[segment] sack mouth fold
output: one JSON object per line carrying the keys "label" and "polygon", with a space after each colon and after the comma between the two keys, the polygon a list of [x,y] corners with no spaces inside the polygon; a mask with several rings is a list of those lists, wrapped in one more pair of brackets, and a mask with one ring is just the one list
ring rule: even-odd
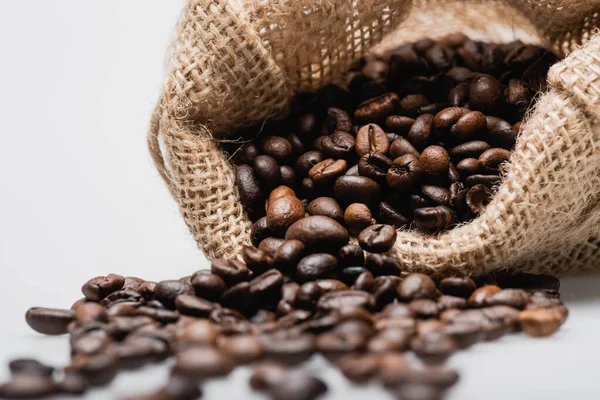
{"label": "sack mouth fold", "polygon": [[[240,258],[242,245],[250,244],[250,223],[240,203],[233,167],[217,142],[242,125],[284,115],[291,99],[296,92],[338,81],[346,68],[370,48],[380,55],[403,43],[429,37],[436,39],[451,33],[462,32],[475,39],[491,42],[506,42],[519,39],[526,43],[544,43],[559,51],[569,51],[585,39],[588,44],[575,50],[550,70],[548,92],[542,95],[524,123],[510,162],[492,201],[477,219],[431,237],[414,231],[400,231],[392,253],[408,271],[423,271],[433,274],[464,273],[479,274],[498,269],[513,269],[560,274],[598,269],[595,261],[600,259],[599,235],[600,137],[596,122],[600,112],[600,37],[591,35],[590,22],[596,26],[597,13],[574,18],[586,25],[565,30],[563,22],[553,28],[547,23],[540,29],[540,20],[549,17],[546,10],[534,18],[530,2],[514,0],[503,2],[392,1],[387,3],[372,0],[371,7],[379,12],[385,8],[389,19],[386,28],[371,21],[375,17],[353,2],[311,0],[300,5],[291,1],[238,1],[233,3],[204,0],[189,0],[179,23],[171,54],[171,70],[160,101],[154,113],[148,140],[150,150],[159,171],[179,205],[184,218],[199,246],[210,257]],[[327,46],[321,42],[328,38],[347,39],[348,32],[330,32],[331,26],[314,28],[323,16],[305,11],[310,7],[321,8],[332,23],[343,21],[345,26],[364,28],[369,34],[355,54],[326,54],[326,62],[321,58]],[[298,36],[326,32],[324,37],[315,37],[316,47],[299,48],[313,52],[302,55],[281,46]],[[576,2],[568,6],[569,10],[600,10],[600,2]],[[356,6],[366,13],[354,17]],[[390,32],[392,26],[401,22],[400,28]]]}

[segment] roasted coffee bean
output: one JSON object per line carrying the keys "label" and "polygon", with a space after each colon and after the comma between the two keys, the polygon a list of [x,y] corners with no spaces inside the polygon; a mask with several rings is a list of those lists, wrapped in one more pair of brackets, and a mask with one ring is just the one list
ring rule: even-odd
{"label": "roasted coffee bean", "polygon": [[339,291],[327,293],[320,297],[317,304],[318,309],[325,311],[329,311],[339,309],[346,307],[355,307],[359,306],[368,310],[373,308],[375,304],[375,300],[371,294],[357,290],[349,290],[345,291]]}
{"label": "roasted coffee bean", "polygon": [[235,365],[230,356],[219,350],[212,347],[198,346],[193,346],[181,351],[176,354],[175,363],[173,368],[173,372],[194,379],[203,379],[228,375],[231,372]]}
{"label": "roasted coffee bean", "polygon": [[499,148],[491,148],[482,153],[479,158],[480,167],[486,170],[497,171],[502,163],[508,162],[511,156],[511,152],[507,150]]}
{"label": "roasted coffee bean", "polygon": [[26,374],[43,376],[48,377],[52,376],[54,369],[53,367],[44,364],[34,359],[29,359],[23,358],[19,359],[13,359],[7,364],[12,375],[22,374]]}
{"label": "roasted coffee bean", "polygon": [[295,164],[295,169],[299,176],[308,176],[310,169],[320,162],[324,160],[323,154],[318,151],[312,150],[304,153],[298,158]]}
{"label": "roasted coffee bean", "polygon": [[414,273],[407,276],[398,287],[399,296],[404,301],[410,301],[420,299],[435,299],[439,296],[434,282],[429,276],[418,273]]}
{"label": "roasted coffee bean", "polygon": [[385,202],[381,202],[379,205],[379,212],[382,222],[393,226],[398,229],[408,226],[409,221],[406,217],[393,207],[389,204]]}
{"label": "roasted coffee bean", "polygon": [[448,295],[443,295],[438,298],[438,304],[440,311],[444,311],[450,309],[462,309],[466,307],[466,302],[465,298]]}
{"label": "roasted coffee bean", "polygon": [[293,303],[295,307],[303,309],[312,310],[316,309],[316,303],[323,293],[323,291],[319,285],[315,282],[307,282],[300,286],[297,292]]}
{"label": "roasted coffee bean", "polygon": [[396,385],[399,383],[397,378],[402,372],[409,368],[409,363],[402,353],[388,353],[386,354],[382,354],[379,359],[379,376],[385,385],[389,386]]}
{"label": "roasted coffee bean", "polygon": [[486,151],[490,149],[490,145],[485,141],[475,140],[476,141],[465,142],[454,147],[450,150],[450,154],[453,160],[461,162],[469,158],[477,158]]}
{"label": "roasted coffee bean", "polygon": [[352,158],[355,152],[355,140],[353,136],[347,132],[337,131],[323,139],[322,144],[324,154],[329,157],[336,158],[344,158],[342,159]]}
{"label": "roasted coffee bean", "polygon": [[467,277],[451,277],[440,280],[440,290],[443,294],[465,298],[469,298],[476,288],[476,284],[471,278]]}
{"label": "roasted coffee bean", "polygon": [[271,268],[273,264],[273,259],[270,257],[263,251],[259,249],[252,246],[244,246],[242,250],[242,256],[243,260],[248,268],[255,274],[259,274]]}
{"label": "roasted coffee bean", "polygon": [[261,140],[262,153],[273,158],[279,163],[284,163],[288,162],[291,157],[293,153],[293,148],[291,144],[288,140],[283,137],[279,136],[268,136]]}
{"label": "roasted coffee bean", "polygon": [[139,291],[139,289],[144,282],[145,284],[145,280],[142,279],[137,277],[125,277],[124,280],[123,290],[134,290]]}
{"label": "roasted coffee bean", "polygon": [[286,240],[291,240],[293,239],[301,241],[307,247],[314,251],[324,251],[335,252],[341,247],[348,243],[349,235],[345,228],[340,224],[331,218],[323,216],[309,216],[298,221],[291,226],[286,233]]}
{"label": "roasted coffee bean", "polygon": [[142,299],[142,295],[138,291],[130,290],[120,290],[110,294],[103,299],[100,303],[102,306],[107,307],[107,306],[125,302],[128,303],[134,302],[135,303],[139,303]]}
{"label": "roasted coffee bean", "polygon": [[142,306],[137,308],[137,314],[143,316],[147,316],[155,320],[160,323],[167,323],[176,322],[179,318],[179,313],[175,311],[169,309],[163,308],[154,308],[147,306]]}
{"label": "roasted coffee bean", "polygon": [[474,109],[489,114],[496,115],[504,103],[504,95],[501,83],[494,77],[488,74],[481,74],[474,77],[470,84],[469,91],[469,105]]}
{"label": "roasted coffee bean", "polygon": [[346,209],[344,213],[344,223],[348,230],[351,234],[356,235],[360,233],[364,229],[374,222],[374,220],[370,210],[365,204],[359,203],[354,203],[349,205]]}
{"label": "roasted coffee bean", "polygon": [[184,315],[188,315],[201,318],[207,318],[217,305],[207,300],[191,295],[185,294],[177,296],[175,300],[175,304],[177,311]]}
{"label": "roasted coffee bean", "polygon": [[440,146],[429,146],[423,150],[419,158],[419,160],[422,166],[424,173],[431,177],[437,177],[444,176],[448,171],[450,163],[450,157],[445,149]]}
{"label": "roasted coffee bean", "polygon": [[[261,189],[260,183],[253,168],[247,165],[241,165],[236,167],[236,180],[241,202],[248,209],[252,211],[258,210],[263,196]],[[277,172],[280,178],[280,173],[277,166]]]}
{"label": "roasted coffee bean", "polygon": [[265,305],[273,304],[274,305],[278,303],[281,293],[281,289],[283,285],[284,279],[283,275],[277,269],[271,269],[256,277],[250,281],[249,286],[250,293],[258,303]]}
{"label": "roasted coffee bean", "polygon": [[444,206],[437,206],[435,207],[431,207],[419,208],[414,211],[414,222],[421,228],[441,230],[446,229],[452,225],[455,221],[455,218],[451,209]]}
{"label": "roasted coffee bean", "polygon": [[65,372],[78,372],[88,380],[91,385],[96,386],[104,385],[110,382],[117,374],[119,365],[119,360],[115,351],[109,351],[91,355],[78,355],[72,358],[70,364],[65,368]]}
{"label": "roasted coffee bean", "polygon": [[235,154],[234,158],[236,165],[247,164],[252,164],[254,158],[260,154],[260,153],[256,145],[252,143],[244,143],[239,149],[239,151]]}
{"label": "roasted coffee bean", "polygon": [[395,159],[387,173],[386,181],[389,187],[397,191],[405,192],[419,183],[421,177],[425,171],[425,168],[419,159],[410,154],[408,154]]}
{"label": "roasted coffee bean", "polygon": [[502,290],[501,288],[495,285],[487,285],[479,288],[474,291],[468,299],[469,306],[474,307],[482,307],[486,305],[488,298]]}
{"label": "roasted coffee bean", "polygon": [[320,397],[327,392],[328,389],[326,384],[321,380],[302,371],[296,371],[286,374],[284,378],[280,380],[272,386],[271,391],[274,400],[312,400]]}
{"label": "roasted coffee bean", "polygon": [[327,159],[320,162],[311,168],[308,173],[310,178],[316,185],[323,186],[328,185],[335,181],[336,179],[344,174],[347,168],[347,162],[344,160]]}
{"label": "roasted coffee bean", "polygon": [[460,118],[472,111],[468,109],[460,107],[450,107],[441,111],[434,116],[432,122],[434,128],[441,130],[449,130],[452,126],[456,124]]}
{"label": "roasted coffee bean", "polygon": [[74,320],[75,312],[72,310],[67,310],[38,307],[33,307],[28,310],[26,314],[26,322],[35,331],[48,335],[60,335],[68,332],[68,325]]}
{"label": "roasted coffee bean", "polygon": [[268,188],[272,188],[276,187],[281,184],[281,175],[280,168],[277,162],[273,157],[266,155],[260,155],[255,157],[253,165],[254,167],[254,171],[261,184]]}
{"label": "roasted coffee bean", "polygon": [[293,168],[289,166],[283,165],[284,166],[280,166],[280,171],[282,178],[282,184],[291,188],[295,188],[296,186],[296,179],[295,172]]}
{"label": "roasted coffee bean", "polygon": [[34,374],[20,374],[15,376],[9,381],[0,385],[0,397],[8,399],[18,399],[22,398],[37,399],[53,395],[57,393],[57,388],[55,383],[50,377]]}
{"label": "roasted coffee bean", "polygon": [[433,115],[429,114],[422,114],[417,117],[415,121],[411,127],[407,136],[408,141],[416,150],[421,151],[427,147],[429,143],[433,125],[434,119]]}
{"label": "roasted coffee bean", "polygon": [[248,280],[250,276],[250,270],[242,263],[236,260],[214,259],[211,264],[211,272],[222,278],[226,284],[231,285]]}
{"label": "roasted coffee bean", "polygon": [[142,284],[141,284],[137,291],[145,300],[149,300],[153,298],[154,296],[155,290],[157,283],[152,281],[146,281]]}
{"label": "roasted coffee bean", "polygon": [[375,280],[371,272],[364,272],[357,278],[352,288],[354,290],[364,291],[367,292],[371,292],[375,286]]}
{"label": "roasted coffee bean", "polygon": [[119,359],[120,368],[131,369],[138,368],[149,362],[154,360],[159,361],[165,359],[168,355],[168,349],[165,343],[157,339],[153,339],[148,337],[129,337],[115,348]]}
{"label": "roasted coffee bean", "polygon": [[466,203],[470,209],[475,215],[479,215],[485,208],[491,200],[493,194],[489,188],[482,184],[476,184],[468,190],[465,197]]}
{"label": "roasted coffee bean", "polygon": [[400,103],[398,96],[394,93],[387,93],[382,95],[365,101],[358,105],[354,114],[355,119],[361,122],[376,122],[385,120],[386,117],[395,113],[399,109]]}
{"label": "roasted coffee bean", "polygon": [[95,322],[105,322],[109,319],[104,308],[98,303],[91,302],[83,304],[75,310],[75,319],[80,325],[84,325],[89,324]]}
{"label": "roasted coffee bean", "polygon": [[392,276],[386,275],[382,276],[378,276],[375,280],[375,284],[372,290],[372,294],[375,300],[375,305],[377,309],[381,309],[386,305],[398,298],[397,283]]}
{"label": "roasted coffee bean", "polygon": [[363,249],[373,253],[381,253],[386,252],[394,245],[396,238],[396,231],[391,225],[376,224],[378,225],[373,225],[366,228],[359,234],[358,239],[359,243]]}
{"label": "roasted coffee bean", "polygon": [[76,372],[69,372],[64,374],[62,378],[56,383],[58,391],[61,393],[77,395],[81,395],[87,391],[89,386],[89,382],[83,375]]}
{"label": "roasted coffee bean", "polygon": [[332,255],[324,253],[315,253],[307,256],[301,259],[298,264],[295,276],[300,282],[304,282],[319,279],[330,278],[337,275],[337,259]]}
{"label": "roasted coffee bean", "polygon": [[350,381],[360,383],[368,381],[375,376],[379,368],[379,357],[373,354],[351,354],[344,357],[337,362],[337,366],[346,378]]}
{"label": "roasted coffee bean", "polygon": [[386,118],[385,123],[386,127],[391,131],[396,133],[400,135],[406,135],[415,121],[414,119],[409,117],[397,115],[392,115]]}
{"label": "roasted coffee bean", "polygon": [[184,345],[200,345],[211,346],[215,344],[218,338],[218,330],[214,323],[207,320],[196,320],[185,326],[179,333],[178,338],[179,342]]}
{"label": "roasted coffee bean", "polygon": [[465,182],[466,186],[470,187],[474,186],[478,184],[482,184],[490,188],[491,188],[499,184],[501,180],[501,177],[497,175],[490,175],[477,174],[467,177]]}
{"label": "roasted coffee bean", "polygon": [[463,180],[467,178],[468,176],[473,175],[478,173],[479,167],[479,160],[475,158],[466,158],[457,163],[456,167],[460,175]]}
{"label": "roasted coffee bean", "polygon": [[364,253],[361,247],[355,244],[347,244],[340,249],[338,253],[338,263],[341,267],[345,267],[362,266],[364,263]]}
{"label": "roasted coffee bean", "polygon": [[305,211],[301,200],[296,197],[294,192],[285,186],[280,186],[272,191],[269,197],[268,205],[266,214],[267,226],[273,232],[282,234],[291,225],[295,222],[304,217]]}
{"label": "roasted coffee bean", "polygon": [[436,205],[450,206],[451,200],[451,195],[450,191],[446,188],[441,186],[429,185],[421,185],[421,193],[425,199],[432,203]]}
{"label": "roasted coffee bean", "polygon": [[115,274],[108,274],[110,275],[95,277],[90,280],[83,285],[81,291],[87,299],[94,301],[100,301],[111,293],[122,289],[126,279],[123,276]]}
{"label": "roasted coffee bean", "polygon": [[409,305],[409,308],[412,314],[417,318],[423,319],[427,319],[436,318],[439,312],[439,307],[435,300],[428,299],[420,299],[412,301]]}
{"label": "roasted coffee bean", "polygon": [[370,178],[379,183],[380,185],[385,184],[387,173],[392,164],[391,160],[381,153],[368,153],[361,157],[358,163],[358,170],[360,175]]}
{"label": "roasted coffee bean", "polygon": [[522,117],[530,105],[532,99],[532,95],[530,91],[525,82],[518,79],[511,79],[508,84],[507,88],[504,90],[504,94],[507,105],[511,106],[514,109],[515,113],[518,117]]}
{"label": "roasted coffee bean", "polygon": [[491,145],[507,149],[511,149],[515,144],[518,131],[513,130],[513,128],[510,123],[500,118],[492,116],[486,116],[488,131],[488,137]]}
{"label": "roasted coffee bean", "polygon": [[340,278],[345,284],[350,286],[354,284],[359,276],[363,273],[369,271],[365,267],[359,266],[352,266],[348,267],[344,267],[340,273]]}
{"label": "roasted coffee bean", "polygon": [[400,266],[397,260],[392,256],[384,254],[369,254],[366,259],[365,266],[373,275],[377,276],[386,275],[390,275],[399,276],[402,271]]}
{"label": "roasted coffee bean", "polygon": [[249,381],[251,387],[255,390],[268,390],[273,387],[279,382],[283,380],[287,373],[287,369],[284,365],[271,361],[264,361],[259,364],[254,366]]}
{"label": "roasted coffee bean", "polygon": [[303,257],[305,250],[305,246],[301,241],[297,240],[286,240],[276,249],[273,259],[273,265],[282,270],[287,271],[291,271],[297,264],[299,260]]}
{"label": "roasted coffee bean", "polygon": [[256,300],[250,293],[250,286],[248,282],[240,282],[229,287],[223,294],[220,302],[222,306],[238,310],[245,315],[248,315],[256,310]]}
{"label": "roasted coffee bean", "polygon": [[450,92],[448,96],[447,102],[450,107],[465,107],[468,102],[469,94],[469,83],[463,82],[453,88]]}
{"label": "roasted coffee bean", "polygon": [[323,354],[329,360],[334,361],[345,355],[362,350],[366,343],[368,337],[357,333],[344,333],[346,334],[331,332],[323,333],[318,336],[315,343],[317,351]]}
{"label": "roasted coffee bean", "polygon": [[524,290],[520,289],[504,289],[499,292],[492,295],[485,299],[485,303],[490,306],[500,305],[504,305],[512,307],[518,309],[523,310],[530,300],[530,296]]}
{"label": "roasted coffee bean", "polygon": [[268,237],[272,236],[273,232],[271,232],[267,225],[266,217],[263,217],[254,222],[251,228],[251,241],[254,246],[258,246],[262,241]]}
{"label": "roasted coffee bean", "polygon": [[430,114],[434,115],[438,112],[446,108],[447,107],[447,103],[433,103],[421,107],[417,110],[417,114],[419,115],[424,114]]}
{"label": "roasted coffee bean", "polygon": [[195,291],[196,296],[211,301],[218,301],[226,288],[225,282],[222,278],[208,270],[200,270],[193,274],[191,281]]}
{"label": "roasted coffee bean", "polygon": [[407,332],[407,330],[400,328],[387,328],[381,330],[374,336],[370,338],[366,346],[368,351],[374,353],[386,354],[387,353],[404,351],[408,347],[411,337],[411,333]]}
{"label": "roasted coffee bean", "polygon": [[343,211],[336,200],[330,197],[318,197],[309,203],[306,210],[310,215],[322,215],[334,219],[339,222],[343,221]]}
{"label": "roasted coffee bean", "polygon": [[518,318],[521,329],[530,336],[539,337],[549,336],[557,331],[564,321],[564,318],[560,311],[554,308],[546,309],[525,310],[520,312]]}
{"label": "roasted coffee bean", "polygon": [[420,154],[411,143],[407,140],[403,138],[399,138],[394,140],[390,146],[389,153],[392,159],[395,159],[404,155],[409,154],[413,155],[417,159],[419,158]]}
{"label": "roasted coffee bean", "polygon": [[313,335],[309,334],[291,334],[285,331],[280,331],[275,333],[263,335],[260,338],[263,347],[264,353],[267,358],[288,364],[295,364],[306,360],[311,357],[315,349],[315,340]]}
{"label": "roasted coffee bean", "polygon": [[451,131],[454,138],[460,142],[466,142],[484,133],[487,128],[487,122],[484,114],[478,111],[472,111],[463,116],[452,126]]}
{"label": "roasted coffee bean", "polygon": [[263,352],[261,343],[257,336],[253,335],[233,335],[235,336],[224,337],[220,337],[218,341],[218,346],[220,350],[227,354],[239,363],[248,363],[256,360],[262,357]]}
{"label": "roasted coffee bean", "polygon": [[399,105],[401,114],[409,117],[414,118],[418,116],[418,110],[425,106],[429,105],[430,102],[425,95],[421,94],[410,94],[401,99]]}
{"label": "roasted coffee bean", "polygon": [[375,124],[368,124],[361,127],[358,131],[356,137],[355,149],[358,156],[362,156],[369,153],[380,153],[384,154],[388,152],[390,145],[389,139],[386,134],[380,126]]}
{"label": "roasted coffee bean", "polygon": [[330,107],[327,109],[327,113],[324,124],[330,135],[336,131],[350,132],[352,128],[352,121],[349,115],[343,110],[339,108],[334,107]]}
{"label": "roasted coffee bean", "polygon": [[435,364],[444,362],[447,358],[455,352],[457,348],[457,343],[452,337],[444,333],[438,332],[431,332],[424,335],[420,335],[414,338],[411,342],[411,347],[420,359],[427,363]]}
{"label": "roasted coffee bean", "polygon": [[334,187],[334,193],[337,200],[342,204],[361,203],[369,205],[378,203],[381,196],[381,188],[376,182],[369,178],[360,176],[342,176],[336,180]]}
{"label": "roasted coffee bean", "polygon": [[[170,280],[166,280],[158,283],[155,289],[155,299],[159,301],[166,307],[170,309],[175,309],[175,300],[178,295],[185,294],[194,294],[194,289],[191,285],[183,283],[179,281]],[[215,261],[219,266],[221,260],[213,260],[213,266],[215,265]]]}

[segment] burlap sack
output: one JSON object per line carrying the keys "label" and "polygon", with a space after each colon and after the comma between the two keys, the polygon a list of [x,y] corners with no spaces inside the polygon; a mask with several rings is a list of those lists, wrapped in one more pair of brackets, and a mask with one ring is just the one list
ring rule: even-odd
{"label": "burlap sack", "polygon": [[541,96],[524,126],[503,182],[485,212],[473,221],[434,237],[406,231],[400,232],[393,253],[408,270],[441,273],[457,270],[469,273],[481,273],[502,268],[561,274],[597,270],[600,259],[600,134],[597,121],[600,110],[600,36],[593,33],[599,23],[600,0],[511,0],[506,2],[417,0],[189,0],[179,21],[170,54],[170,69],[160,101],[153,115],[149,137],[149,148],[197,243],[209,257],[239,257],[241,246],[248,243],[250,225],[238,198],[234,170],[216,143],[237,127],[284,115],[290,99],[298,91],[312,90],[339,80],[351,64],[374,46],[379,53],[405,42],[424,37],[436,38],[452,32],[465,32],[473,38],[496,42],[515,40],[542,43],[568,56],[549,71],[549,91]]}

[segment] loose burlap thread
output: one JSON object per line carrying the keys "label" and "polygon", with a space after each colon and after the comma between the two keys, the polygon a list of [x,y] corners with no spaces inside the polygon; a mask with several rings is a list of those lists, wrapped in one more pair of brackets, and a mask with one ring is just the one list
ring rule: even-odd
{"label": "loose burlap thread", "polygon": [[250,0],[240,1],[188,0],[180,19],[170,53],[168,77],[151,122],[149,149],[199,247],[210,257],[239,258],[242,246],[249,243],[250,223],[238,198],[234,168],[218,145],[220,140],[234,139],[228,135],[240,127],[285,115],[293,94],[340,81],[351,64],[370,50],[384,53],[395,46],[424,37],[438,38],[453,32],[463,32],[476,39],[503,43],[514,39],[543,44],[568,56],[549,71],[549,91],[540,96],[533,111],[527,117],[504,177],[491,203],[477,219],[434,237],[411,231],[400,231],[392,253],[406,270],[442,274],[453,272],[476,274],[502,269],[559,274],[600,270],[600,133],[597,120],[600,113],[600,36],[593,32],[599,25],[600,1],[580,0],[566,2],[559,0],[462,1],[424,0],[363,0],[356,2],[337,0]]}

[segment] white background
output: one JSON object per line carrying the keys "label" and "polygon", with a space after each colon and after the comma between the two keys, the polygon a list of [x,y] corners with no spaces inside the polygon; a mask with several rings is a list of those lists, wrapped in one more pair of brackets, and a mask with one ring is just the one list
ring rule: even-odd
{"label": "white background", "polygon": [[[73,0],[0,0],[0,381],[9,377],[4,363],[14,356],[34,356],[58,365],[68,361],[67,337],[44,337],[28,329],[23,317],[27,307],[39,305],[68,308],[81,295],[78,288],[90,277],[111,272],[157,280],[184,276],[207,266],[188,233],[174,203],[154,169],[144,143],[150,114],[158,96],[164,74],[164,54],[182,1],[118,0],[89,1]],[[462,381],[450,394],[451,399],[599,399],[600,352],[598,348],[600,300],[600,277],[582,277],[563,280],[563,296],[571,310],[571,317],[558,334],[548,339],[534,340],[518,334],[491,344],[481,344],[452,358],[451,363],[461,371]],[[157,387],[167,375],[167,368],[160,365],[120,375],[110,387],[89,392],[88,399],[112,399]],[[331,389],[327,399],[392,398],[376,387],[357,388],[346,383],[337,372],[327,368],[321,359],[306,366],[327,379]],[[246,371],[242,369],[232,374],[233,385],[217,380],[206,385],[205,399],[262,398],[248,393]]]}

